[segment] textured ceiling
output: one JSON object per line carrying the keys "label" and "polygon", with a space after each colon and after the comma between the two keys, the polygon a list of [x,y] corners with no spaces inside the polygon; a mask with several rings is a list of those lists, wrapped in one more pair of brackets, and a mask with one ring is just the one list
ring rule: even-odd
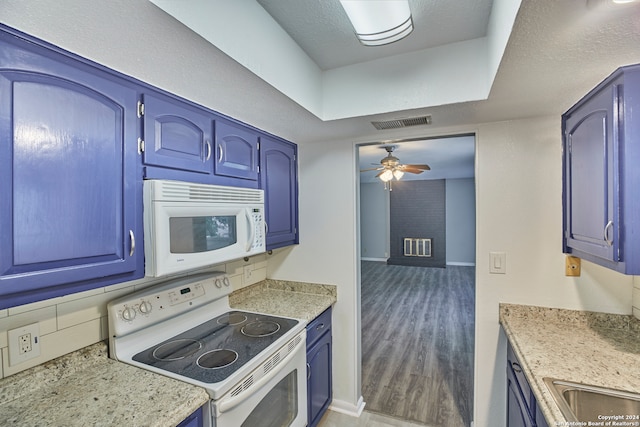
{"label": "textured ceiling", "polygon": [[415,29],[408,37],[398,42],[384,46],[363,48],[354,35],[353,29],[339,1],[319,0],[256,0],[292,38],[322,70],[326,70],[385,57],[416,51],[457,42],[485,37],[493,0],[409,0]]}

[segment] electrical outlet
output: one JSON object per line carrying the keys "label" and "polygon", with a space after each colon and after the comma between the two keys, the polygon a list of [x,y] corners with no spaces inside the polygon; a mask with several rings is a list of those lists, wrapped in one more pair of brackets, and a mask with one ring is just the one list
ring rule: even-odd
{"label": "electrical outlet", "polygon": [[37,357],[40,356],[40,345],[39,324],[35,323],[8,331],[9,366],[14,366]]}
{"label": "electrical outlet", "polygon": [[28,333],[19,336],[19,353],[22,354],[27,353],[32,351],[32,347],[31,343],[32,337],[30,333]]}

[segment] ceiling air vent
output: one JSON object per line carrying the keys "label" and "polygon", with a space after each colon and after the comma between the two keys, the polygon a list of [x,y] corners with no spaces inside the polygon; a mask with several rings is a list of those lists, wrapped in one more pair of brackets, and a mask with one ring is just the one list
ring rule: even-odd
{"label": "ceiling air vent", "polygon": [[412,126],[423,125],[427,125],[431,124],[431,115],[422,116],[409,118],[399,119],[384,121],[375,121],[371,122],[376,129],[381,130],[402,128]]}

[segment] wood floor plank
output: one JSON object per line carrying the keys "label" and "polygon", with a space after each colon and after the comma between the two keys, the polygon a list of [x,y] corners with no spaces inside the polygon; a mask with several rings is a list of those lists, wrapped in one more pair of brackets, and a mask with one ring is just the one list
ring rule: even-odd
{"label": "wood floor plank", "polygon": [[406,267],[366,261],[362,265],[361,308],[362,330],[362,391],[367,410],[422,424],[443,427],[469,426],[472,417],[475,275],[475,267],[449,266],[445,268]]}

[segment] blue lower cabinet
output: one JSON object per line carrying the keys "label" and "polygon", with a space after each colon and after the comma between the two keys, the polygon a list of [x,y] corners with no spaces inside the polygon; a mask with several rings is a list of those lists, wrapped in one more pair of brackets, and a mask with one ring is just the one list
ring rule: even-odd
{"label": "blue lower cabinet", "polygon": [[507,427],[549,427],[540,409],[539,405],[525,376],[520,363],[516,356],[510,343],[507,346]]}
{"label": "blue lower cabinet", "polygon": [[177,427],[203,427],[204,423],[203,416],[203,409],[204,408],[200,407],[193,413],[179,424]]}
{"label": "blue lower cabinet", "polygon": [[307,362],[308,422],[308,427],[315,427],[319,422],[331,403],[332,397],[332,347],[331,324],[331,308],[329,308],[310,323],[307,327]]}

